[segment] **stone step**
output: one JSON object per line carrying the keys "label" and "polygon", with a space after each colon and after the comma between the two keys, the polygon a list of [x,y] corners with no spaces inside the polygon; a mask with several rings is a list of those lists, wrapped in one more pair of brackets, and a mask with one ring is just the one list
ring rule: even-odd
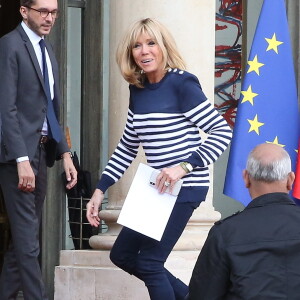
{"label": "stone step", "polygon": [[123,300],[127,299],[134,300],[148,300],[149,298],[147,291],[143,283],[134,277],[119,269],[113,268],[90,267],[60,266],[55,269],[55,291],[54,300]]}
{"label": "stone step", "polygon": [[[55,268],[55,291],[54,300],[145,300],[149,300],[147,289],[143,282],[121,270],[112,264],[109,258],[109,251],[83,250],[66,250],[61,252],[60,259],[60,266]],[[188,284],[194,265],[200,251],[173,251],[170,255],[166,263],[166,267],[177,277]]]}

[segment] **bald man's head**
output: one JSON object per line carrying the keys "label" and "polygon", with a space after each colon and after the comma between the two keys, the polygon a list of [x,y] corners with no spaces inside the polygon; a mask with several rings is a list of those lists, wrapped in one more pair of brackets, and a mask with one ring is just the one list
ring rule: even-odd
{"label": "bald man's head", "polygon": [[273,144],[260,144],[253,149],[249,154],[246,168],[250,176],[254,179],[258,181],[271,182],[276,181],[280,181],[285,179],[291,171],[291,161],[288,153],[281,147],[277,145]]}
{"label": "bald man's head", "polygon": [[292,186],[295,176],[291,169],[291,160],[288,153],[280,146],[272,144],[260,144],[251,151],[248,157],[246,170],[243,171],[243,176],[245,185],[249,190],[251,197],[255,198],[261,195],[269,193],[280,192],[288,193],[292,188]]}

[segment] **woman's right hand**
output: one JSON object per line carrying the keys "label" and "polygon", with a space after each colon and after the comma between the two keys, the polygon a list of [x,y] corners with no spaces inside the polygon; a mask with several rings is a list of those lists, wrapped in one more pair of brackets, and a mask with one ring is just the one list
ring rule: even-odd
{"label": "woman's right hand", "polygon": [[95,227],[98,227],[100,223],[99,210],[100,212],[100,206],[104,198],[104,194],[103,193],[100,189],[96,189],[90,200],[87,204],[86,206],[87,210],[86,212],[86,216],[90,224]]}

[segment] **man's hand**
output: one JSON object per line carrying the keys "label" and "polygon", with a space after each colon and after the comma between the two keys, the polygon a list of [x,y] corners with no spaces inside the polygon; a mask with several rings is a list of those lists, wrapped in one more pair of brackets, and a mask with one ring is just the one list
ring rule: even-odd
{"label": "man's hand", "polygon": [[26,161],[18,162],[17,164],[18,178],[19,176],[18,189],[19,189],[25,192],[33,192],[35,189],[35,175],[33,171],[29,161],[27,159]]}
{"label": "man's hand", "polygon": [[69,152],[67,152],[62,155],[64,171],[65,171],[67,183],[66,188],[69,189],[73,188],[76,185],[77,181],[77,171],[74,165]]}
{"label": "man's hand", "polygon": [[104,199],[104,195],[102,191],[100,189],[96,189],[92,197],[86,206],[87,209],[86,216],[90,224],[95,227],[98,227],[100,223],[99,213],[99,209],[103,199]]}

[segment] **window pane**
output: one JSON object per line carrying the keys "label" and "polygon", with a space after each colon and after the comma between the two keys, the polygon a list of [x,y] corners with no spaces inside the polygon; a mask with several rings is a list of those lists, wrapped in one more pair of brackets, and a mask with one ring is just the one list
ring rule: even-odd
{"label": "window pane", "polygon": [[[80,148],[81,118],[81,97],[82,93],[81,78],[82,68],[81,59],[82,53],[81,49],[82,39],[82,9],[74,7],[68,7],[67,46],[67,125],[70,131],[71,143],[71,150],[76,152],[80,160]],[[70,238],[71,234],[69,221],[66,223],[65,249],[74,249],[74,245],[72,239]],[[68,206],[68,198],[66,198],[66,220],[80,222],[80,218],[75,220],[70,220],[70,215],[73,216],[76,211],[70,201]],[[74,238],[79,238],[79,230],[77,235],[72,230]],[[74,231],[74,223],[72,223],[73,229]],[[80,217],[77,213],[76,216]]]}
{"label": "window pane", "polygon": [[77,152],[78,157],[80,157],[80,150],[81,110],[81,45],[82,33],[81,26],[82,10],[78,8],[68,7],[68,25],[67,58],[67,125],[70,130],[72,146],[72,150]]}

